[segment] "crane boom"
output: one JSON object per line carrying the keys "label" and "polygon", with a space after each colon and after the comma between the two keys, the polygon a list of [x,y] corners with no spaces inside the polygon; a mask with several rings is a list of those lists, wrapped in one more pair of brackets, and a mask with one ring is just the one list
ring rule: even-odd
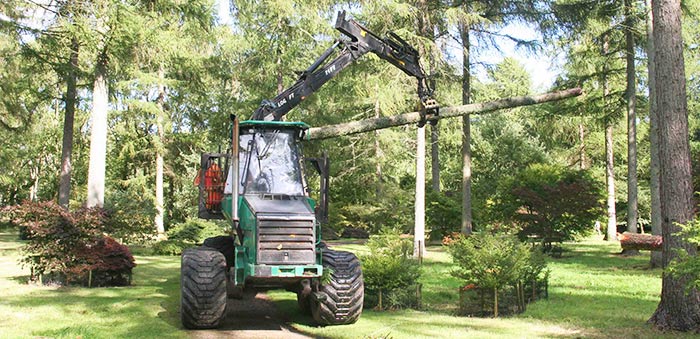
{"label": "crane boom", "polygon": [[[425,116],[437,115],[439,107],[433,96],[433,89],[429,86],[419,61],[420,57],[418,51],[397,35],[390,32],[385,38],[381,38],[353,20],[345,18],[345,11],[340,11],[335,26],[348,39],[337,39],[311,66],[301,73],[295,83],[271,100],[264,100],[254,113],[251,120],[259,120],[278,121],[292,109],[327,82],[364,55],[371,52],[395,66],[408,75],[417,78],[417,93],[423,106],[422,111]],[[328,60],[336,51],[338,56],[329,61]],[[424,125],[427,118],[423,118],[419,124]]]}

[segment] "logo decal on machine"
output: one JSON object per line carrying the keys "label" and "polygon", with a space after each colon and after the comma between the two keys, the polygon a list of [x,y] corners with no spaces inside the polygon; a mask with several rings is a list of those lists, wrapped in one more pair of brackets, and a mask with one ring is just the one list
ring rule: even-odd
{"label": "logo decal on machine", "polygon": [[294,93],[292,93],[286,98],[281,99],[277,105],[277,107],[280,107],[286,104],[288,100],[290,100],[294,98]]}

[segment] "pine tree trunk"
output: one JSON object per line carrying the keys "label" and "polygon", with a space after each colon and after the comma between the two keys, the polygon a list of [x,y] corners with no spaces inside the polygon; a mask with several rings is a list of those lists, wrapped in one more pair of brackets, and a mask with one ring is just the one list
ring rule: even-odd
{"label": "pine tree trunk", "polygon": [[579,134],[579,144],[580,142],[579,151],[579,169],[581,170],[585,170],[586,168],[585,164],[586,160],[585,151],[585,131],[583,123],[578,124]]}
{"label": "pine tree trunk", "polygon": [[41,164],[39,160],[37,160],[36,164],[30,164],[33,165],[30,169],[30,178],[32,182],[29,192],[29,201],[37,201],[38,199],[39,184],[40,170],[40,166]]}
{"label": "pine tree trunk", "polygon": [[626,90],[627,108],[627,122],[628,128],[627,132],[628,142],[628,181],[627,231],[631,233],[637,233],[638,212],[637,179],[637,155],[636,132],[636,89],[635,58],[635,51],[633,31],[635,23],[631,0],[625,0],[625,14],[627,25],[625,30],[626,42],[626,78],[627,86]]}
{"label": "pine tree trunk", "polygon": [[[606,116],[605,138],[606,156],[606,176],[607,198],[607,214],[608,218],[607,225],[607,235],[606,240],[611,241],[616,240],[617,229],[615,200],[615,181],[614,170],[613,139],[613,122],[607,111],[606,105],[609,98],[609,86],[607,76],[608,68],[604,66],[602,77],[603,95],[603,104]],[[602,52],[603,56],[607,58],[609,46],[607,35],[604,39]]]}
{"label": "pine tree trunk", "polygon": [[157,109],[156,118],[157,137],[156,148],[156,169],[155,192],[156,201],[155,202],[155,208],[156,212],[154,220],[158,239],[165,239],[164,220],[164,187],[163,183],[164,169],[164,143],[164,122],[163,122],[165,113],[164,108],[165,91],[164,80],[164,69],[161,64],[158,71],[158,76],[159,80],[158,85],[158,96],[156,100]]}
{"label": "pine tree trunk", "polygon": [[498,309],[499,305],[498,296],[498,288],[496,287],[494,287],[494,317],[497,318],[498,316]]}
{"label": "pine tree trunk", "polygon": [[172,173],[168,177],[168,197],[166,205],[166,209],[168,212],[169,216],[173,217],[173,213],[175,198],[175,193],[177,189],[175,186],[175,177]]}
{"label": "pine tree trunk", "polygon": [[[667,0],[654,0],[652,4],[654,20],[654,34],[656,102],[658,110],[659,131],[660,189],[663,248],[663,266],[667,267],[670,262],[678,256],[677,250],[684,250],[691,256],[697,255],[697,246],[685,241],[677,232],[681,230],[678,224],[685,224],[694,217],[692,177],[689,147],[688,119],[682,37],[681,30],[681,9],[679,1]],[[649,321],[659,330],[700,331],[700,293],[695,289],[686,291],[686,285],[689,281],[688,277],[667,274],[663,275],[661,300],[656,311]]]}
{"label": "pine tree trunk", "polygon": [[[277,46],[276,53],[277,58],[276,63],[276,70],[277,94],[281,94],[284,90],[283,75],[282,58],[281,53],[282,55],[281,46]],[[277,23],[277,28],[278,32],[282,33],[282,18]],[[278,42],[281,43],[281,33],[278,37]]]}
{"label": "pine tree trunk", "polygon": [[607,224],[607,240],[612,241],[616,240],[617,229],[615,199],[615,179],[614,174],[613,151],[613,127],[611,123],[608,123],[605,130],[606,158],[606,176],[607,198],[607,215],[608,219]]}
{"label": "pine tree trunk", "polygon": [[[381,160],[383,156],[383,154],[381,150],[381,146],[379,140],[379,130],[375,130],[374,133],[375,160],[375,172],[377,181],[375,193],[377,198],[381,198],[382,194],[383,179],[382,174]],[[379,118],[381,115],[381,109],[379,99],[376,99],[374,108],[375,118]]]}
{"label": "pine tree trunk", "polygon": [[[470,143],[471,145],[471,139],[470,116],[466,115],[462,117],[462,195],[463,199],[462,208],[462,219],[461,232],[464,234],[471,234],[473,226],[472,213],[471,186],[471,167],[472,163]],[[465,105],[470,103],[470,43],[469,39],[470,33],[470,27],[468,23],[462,22],[460,25],[460,33],[462,44],[463,54],[462,63],[463,61],[462,74],[462,103]]]}
{"label": "pine tree trunk", "polygon": [[[660,169],[658,147],[658,129],[659,121],[655,95],[656,89],[654,73],[655,67],[654,61],[655,57],[652,20],[653,16],[651,8],[651,0],[646,0],[647,18],[646,17],[647,35],[648,40],[647,46],[649,90],[650,130],[650,149],[651,153],[650,168],[651,221],[652,235],[661,235],[661,218],[660,183],[659,181]],[[662,251],[655,251],[651,253],[650,264],[652,268],[662,267]]]}
{"label": "pine tree trunk", "polygon": [[277,76],[276,74],[277,82],[277,94],[281,94],[284,90],[283,75],[282,64],[281,66],[282,61],[281,56],[278,56],[277,61]]}
{"label": "pine tree trunk", "polygon": [[440,125],[436,124],[431,126],[431,172],[432,176],[431,180],[432,184],[432,191],[440,193],[440,172],[439,149],[439,126]]}
{"label": "pine tree trunk", "polygon": [[[439,148],[439,142],[440,128],[439,124],[431,124],[431,158],[432,190],[438,193],[441,191],[440,182],[440,171]],[[435,70],[435,58],[433,54],[430,54],[430,85],[433,90],[436,91]]]}
{"label": "pine tree trunk", "polygon": [[71,41],[71,51],[68,66],[68,73],[66,77],[65,110],[62,143],[61,166],[59,182],[58,204],[66,209],[69,207],[71,186],[72,159],[72,155],[74,132],[74,121],[77,96],[77,75],[76,73],[78,65],[79,49],[78,39],[74,38]]}
{"label": "pine tree trunk", "polygon": [[415,211],[414,248],[414,258],[422,258],[425,253],[425,146],[425,127],[417,128],[416,147],[416,170]]}
{"label": "pine tree trunk", "polygon": [[93,92],[91,122],[92,126],[90,148],[90,158],[88,174],[87,207],[103,207],[104,203],[107,141],[108,99],[108,78],[106,60],[106,52],[102,52],[98,58],[95,70],[95,78],[93,88]]}
{"label": "pine tree trunk", "polygon": [[[438,124],[433,124],[430,129],[431,163],[431,187],[433,192],[440,192],[440,174],[439,151],[439,128]],[[420,0],[417,4],[421,14],[419,22],[419,29],[421,36],[434,43],[433,25],[431,24],[430,13],[426,0]],[[420,55],[427,55],[429,62],[429,73],[428,75],[430,87],[435,91],[435,81],[433,77],[435,70],[435,61],[433,53],[426,53],[425,45],[420,45],[419,48]]]}

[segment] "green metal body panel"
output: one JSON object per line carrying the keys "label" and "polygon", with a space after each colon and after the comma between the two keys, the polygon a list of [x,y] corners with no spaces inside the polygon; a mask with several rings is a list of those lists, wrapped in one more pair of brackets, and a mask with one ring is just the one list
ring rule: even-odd
{"label": "green metal body panel", "polygon": [[[316,263],[311,265],[260,265],[256,263],[257,253],[258,228],[256,216],[246,201],[243,196],[239,196],[237,200],[238,208],[239,226],[243,234],[243,243],[235,245],[235,266],[233,270],[233,280],[236,286],[242,286],[248,281],[258,279],[264,279],[268,282],[277,280],[289,283],[297,280],[322,277],[323,271],[321,250],[316,248]],[[299,137],[303,138],[303,134],[310,126],[302,122],[262,121],[249,121],[240,122],[240,128],[268,128],[295,129],[300,131]],[[223,215],[231,222],[232,196],[228,193],[221,202]],[[316,246],[321,240],[320,228],[317,222],[315,226],[316,236]],[[306,198],[312,209],[316,207],[316,202],[310,198]]]}
{"label": "green metal body panel", "polygon": [[307,130],[311,126],[303,122],[272,121],[248,120],[240,121],[239,125],[241,128],[260,127],[295,128],[303,130]]}

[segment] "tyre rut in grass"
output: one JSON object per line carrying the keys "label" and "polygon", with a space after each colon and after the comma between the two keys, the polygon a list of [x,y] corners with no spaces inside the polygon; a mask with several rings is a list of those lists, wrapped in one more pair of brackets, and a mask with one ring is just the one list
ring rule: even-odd
{"label": "tyre rut in grass", "polygon": [[216,328],[225,316],[227,299],[226,292],[226,261],[222,253],[214,249],[206,247],[187,249],[182,255],[181,270],[181,319],[184,327],[190,329],[197,329]]}
{"label": "tyre rut in grass", "polygon": [[355,255],[349,252],[341,251],[325,250],[323,253],[323,262],[324,270],[330,270],[330,281],[322,282],[319,287],[319,292],[325,295],[325,300],[317,300],[312,297],[311,306],[312,316],[317,323],[324,325],[333,325],[350,324],[356,322],[362,313],[364,294],[364,287],[360,261]]}

